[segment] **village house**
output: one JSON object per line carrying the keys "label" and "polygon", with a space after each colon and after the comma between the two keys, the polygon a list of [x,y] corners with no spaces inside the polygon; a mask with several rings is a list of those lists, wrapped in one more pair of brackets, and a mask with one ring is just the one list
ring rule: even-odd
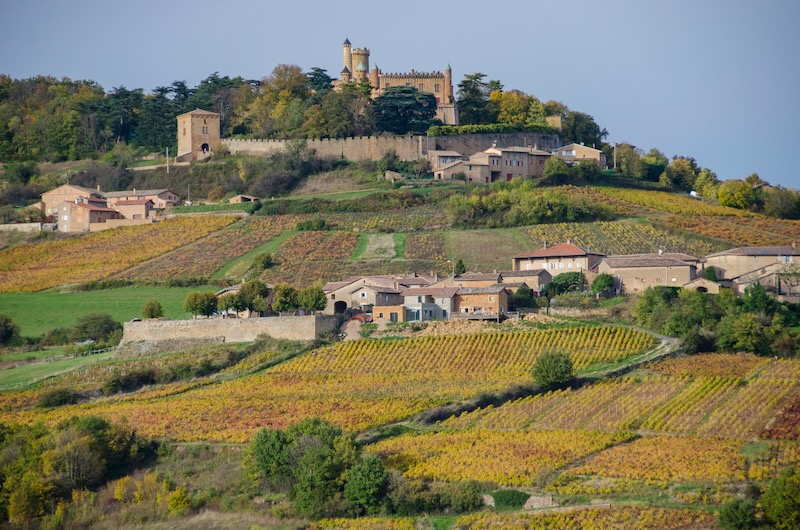
{"label": "village house", "polygon": [[153,208],[158,210],[177,205],[180,199],[177,193],[169,189],[161,189],[137,190],[134,187],[132,190],[109,192],[103,194],[108,201],[109,207],[113,208],[118,201],[145,200],[149,200],[153,201]]}
{"label": "village house", "polygon": [[607,256],[601,259],[593,270],[600,274],[606,273],[614,277],[617,294],[634,294],[642,292],[649,287],[658,286],[669,286],[680,287],[696,279],[696,267],[693,263],[681,260],[666,254],[637,254],[633,255],[625,255]]}
{"label": "village house", "polygon": [[153,213],[153,201],[150,199],[139,199],[137,200],[121,200],[114,203],[114,207],[113,209],[120,213],[123,218],[134,220],[142,220],[150,218]]}
{"label": "village house", "polygon": [[51,209],[53,217],[56,218],[58,225],[58,230],[62,232],[86,232],[90,231],[92,225],[98,223],[105,223],[110,220],[119,219],[122,217],[120,213],[113,209],[97,205],[80,198],[73,201],[63,202],[55,208]]}
{"label": "village house", "polygon": [[796,285],[797,279],[795,276],[794,283],[791,278],[795,274],[786,274],[787,266],[792,266],[791,263],[773,263],[766,266],[730,279],[723,279],[720,283],[729,287],[738,295],[744,294],[745,290],[757,283],[761,285],[771,292],[781,295],[793,295],[800,294],[800,285]]}
{"label": "village house", "polygon": [[455,299],[455,310],[457,316],[463,316],[474,315],[500,319],[509,309],[509,302],[512,294],[508,288],[501,284],[494,284],[494,285],[482,287],[462,288],[458,290]]}
{"label": "village house", "polygon": [[249,195],[241,194],[230,198],[228,202],[231,204],[239,204],[253,202],[260,200],[257,197]]}
{"label": "village house", "polygon": [[583,160],[590,160],[594,161],[598,169],[605,169],[607,165],[605,153],[597,149],[580,144],[575,143],[560,147],[552,152],[552,155],[556,156],[565,162],[569,166],[576,164]]}
{"label": "village house", "polygon": [[794,245],[789,246],[775,246],[741,247],[712,254],[705,257],[704,268],[714,267],[717,280],[730,280],[761,269],[766,273],[766,268],[771,265],[776,264],[786,265],[792,263],[800,262],[800,250]]}
{"label": "village house", "polygon": [[[493,147],[471,155],[467,161],[455,162],[456,165],[448,166],[440,171],[440,180],[446,180],[449,173],[451,179],[459,172],[464,172],[467,182],[473,182],[488,183],[500,181],[508,181],[538,177],[542,176],[546,162],[553,154],[535,147]],[[437,178],[435,170],[433,178]]]}
{"label": "village house", "polygon": [[69,184],[64,184],[41,194],[40,208],[45,216],[57,215],[59,205],[65,202],[75,203],[76,200],[82,199],[85,203],[99,207],[106,207],[105,197],[99,189],[96,190],[75,185]]}
{"label": "village house", "polygon": [[569,241],[565,243],[560,243],[549,247],[546,242],[543,248],[530,252],[521,254],[512,258],[512,271],[521,271],[542,269],[547,271],[552,276],[568,272],[574,272],[587,271],[595,266],[604,256],[603,254],[583,249]]}
{"label": "village house", "polygon": [[322,287],[328,301],[324,314],[330,315],[343,313],[350,308],[368,312],[375,306],[386,306],[403,304],[400,294],[406,288],[413,287],[426,286],[438,280],[437,276],[429,276],[412,273],[405,275],[383,275],[351,277],[339,282],[329,282]]}
{"label": "village house", "polygon": [[413,287],[406,289],[402,292],[404,321],[408,322],[419,321],[427,321],[437,319],[447,319],[453,314],[455,302],[454,298],[459,289],[458,287]]}

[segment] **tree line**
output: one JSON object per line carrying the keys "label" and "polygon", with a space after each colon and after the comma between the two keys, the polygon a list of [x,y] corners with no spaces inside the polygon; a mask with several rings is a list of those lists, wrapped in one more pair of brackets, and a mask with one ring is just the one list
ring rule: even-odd
{"label": "tree line", "polygon": [[[0,73],[0,161],[65,161],[97,156],[120,144],[156,150],[176,147],[177,127],[175,117],[198,107],[220,113],[222,136],[295,139],[338,138],[387,132],[392,134],[423,133],[430,127],[441,123],[435,117],[437,104],[434,96],[407,86],[389,87],[379,98],[371,99],[372,89],[368,81],[343,83],[334,91],[334,81],[323,68],[314,67],[305,73],[298,65],[280,64],[261,80],[222,76],[215,72],[192,88],[183,80],[147,91],[141,88],[114,87],[108,93],[95,81],[41,76],[18,80]],[[565,142],[579,141],[599,145],[607,134],[588,114],[572,111],[558,101],[541,102],[537,97],[515,90],[505,91],[499,80],[486,81],[483,73],[468,74],[458,86],[457,97],[463,125],[498,124],[517,126],[545,125],[546,116],[561,116]]]}

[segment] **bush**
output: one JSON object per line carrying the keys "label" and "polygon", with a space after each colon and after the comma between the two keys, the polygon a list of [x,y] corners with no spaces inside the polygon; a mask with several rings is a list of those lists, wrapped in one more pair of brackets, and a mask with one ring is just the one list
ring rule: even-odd
{"label": "bush", "polygon": [[161,318],[164,314],[163,308],[158,300],[151,300],[146,303],[143,309],[143,317],[146,319]]}
{"label": "bush", "polygon": [[215,294],[211,292],[203,292],[195,291],[188,294],[184,301],[184,310],[189,313],[195,316],[199,315],[208,316],[212,315],[217,310],[217,298]]}
{"label": "bush", "polygon": [[592,284],[591,289],[593,293],[598,294],[613,288],[615,284],[614,277],[607,273],[601,273],[593,280]]}
{"label": "bush", "polygon": [[153,370],[149,369],[134,371],[124,374],[115,374],[104,383],[103,392],[107,396],[122,392],[129,392],[157,382],[156,374]]}
{"label": "bush", "polygon": [[534,380],[541,386],[543,390],[551,390],[565,386],[571,381],[574,376],[574,372],[573,365],[569,357],[566,353],[552,350],[548,350],[540,354],[536,359],[532,372]]}
{"label": "bush", "polygon": [[78,402],[81,396],[78,392],[68,388],[62,388],[49,391],[41,396],[38,402],[38,407],[43,408],[59,407],[65,405],[74,404]]}
{"label": "bush", "polygon": [[74,342],[89,340],[93,340],[97,342],[107,342],[115,332],[122,330],[122,326],[119,322],[115,321],[111,315],[103,313],[91,313],[79,317],[77,323],[69,332],[69,339]]}
{"label": "bush", "polygon": [[388,484],[388,474],[377,456],[365,456],[361,462],[350,469],[344,489],[344,497],[355,506],[360,514],[373,514],[378,512]]}
{"label": "bush", "polygon": [[771,482],[761,498],[761,502],[765,515],[772,521],[776,528],[785,530],[800,528],[800,473],[797,468],[790,467],[783,470],[776,479]]}
{"label": "bush", "polygon": [[719,522],[721,527],[726,530],[750,530],[757,527],[755,512],[756,504],[754,500],[750,499],[743,500],[741,499],[736,499],[724,505],[721,510],[719,516]]}
{"label": "bush", "polygon": [[19,327],[8,315],[0,314],[0,345],[4,345],[9,344],[12,340],[18,336],[20,331]]}
{"label": "bush", "polygon": [[498,509],[520,510],[531,496],[529,494],[518,490],[498,490],[491,494],[494,500],[495,506]]}
{"label": "bush", "polygon": [[303,221],[299,222],[296,226],[296,230],[305,231],[318,231],[327,230],[330,228],[327,223],[325,219],[321,218],[313,218]]}

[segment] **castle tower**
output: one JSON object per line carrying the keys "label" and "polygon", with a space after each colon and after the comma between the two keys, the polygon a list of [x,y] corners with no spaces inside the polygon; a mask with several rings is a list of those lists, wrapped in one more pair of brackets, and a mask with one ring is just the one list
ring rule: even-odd
{"label": "castle tower", "polygon": [[352,81],[352,77],[351,72],[347,67],[344,67],[340,73],[341,77],[341,81],[344,83],[348,83]]}
{"label": "castle tower", "polygon": [[178,126],[178,150],[176,158],[180,161],[195,160],[206,158],[220,146],[220,114],[199,109],[177,116]]}
{"label": "castle tower", "polygon": [[444,95],[443,99],[445,103],[450,104],[454,102],[453,92],[452,77],[452,71],[450,66],[448,62],[445,71]]}
{"label": "castle tower", "polygon": [[343,69],[347,69],[349,73],[353,71],[352,50],[350,41],[346,38],[343,44]]}
{"label": "castle tower", "polygon": [[372,88],[372,92],[371,96],[374,98],[379,95],[380,83],[380,70],[376,64],[370,72],[370,77],[369,81]]}
{"label": "castle tower", "polygon": [[351,51],[353,65],[350,69],[353,74],[354,80],[359,81],[367,79],[367,75],[370,69],[369,66],[369,60],[370,50],[367,48],[356,48]]}

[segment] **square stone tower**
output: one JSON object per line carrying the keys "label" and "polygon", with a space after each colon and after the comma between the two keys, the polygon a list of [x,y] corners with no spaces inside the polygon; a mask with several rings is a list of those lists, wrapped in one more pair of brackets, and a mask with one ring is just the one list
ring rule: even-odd
{"label": "square stone tower", "polygon": [[177,132],[178,136],[178,152],[176,157],[178,161],[191,161],[206,158],[220,146],[220,114],[200,109],[195,110],[177,116],[178,126]]}

